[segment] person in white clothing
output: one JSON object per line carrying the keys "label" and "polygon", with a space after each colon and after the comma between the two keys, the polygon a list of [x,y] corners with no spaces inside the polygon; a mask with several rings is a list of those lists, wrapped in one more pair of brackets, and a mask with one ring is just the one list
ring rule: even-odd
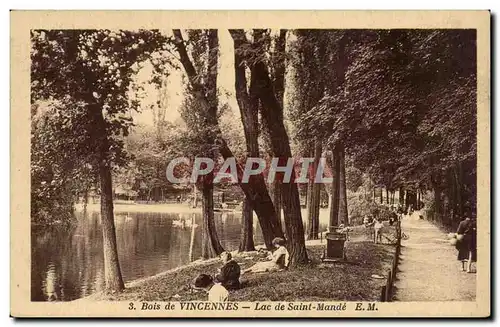
{"label": "person in white clothing", "polygon": [[375,242],[376,244],[380,242],[381,244],[382,240],[382,230],[384,225],[383,222],[376,218],[375,221],[374,225],[375,237]]}
{"label": "person in white clothing", "polygon": [[277,271],[282,270],[287,268],[289,263],[289,253],[285,246],[285,240],[277,236],[272,242],[276,249],[273,253],[268,256],[269,261],[259,262],[247,269],[242,272],[246,273],[253,272],[255,273],[260,272],[266,272]]}
{"label": "person in white clothing", "polygon": [[229,293],[226,288],[219,283],[215,282],[211,276],[206,274],[201,274],[194,280],[194,287],[197,288],[206,290],[208,293],[208,301],[213,302],[224,302],[228,301]]}

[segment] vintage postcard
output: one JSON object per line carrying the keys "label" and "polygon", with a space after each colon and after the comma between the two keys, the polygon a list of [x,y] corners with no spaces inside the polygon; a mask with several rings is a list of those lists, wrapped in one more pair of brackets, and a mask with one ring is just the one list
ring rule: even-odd
{"label": "vintage postcard", "polygon": [[490,317],[490,11],[11,11],[11,316],[18,317]]}

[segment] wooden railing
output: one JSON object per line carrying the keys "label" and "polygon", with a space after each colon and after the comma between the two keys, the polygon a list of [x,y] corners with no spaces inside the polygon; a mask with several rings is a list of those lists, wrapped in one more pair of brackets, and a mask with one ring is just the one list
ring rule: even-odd
{"label": "wooden railing", "polygon": [[401,227],[401,223],[399,220],[396,224],[396,237],[397,237],[395,250],[394,255],[392,261],[392,265],[386,279],[386,285],[382,286],[381,291],[380,302],[391,302],[393,298],[394,285],[394,281],[395,281],[401,248],[401,234],[402,236]]}

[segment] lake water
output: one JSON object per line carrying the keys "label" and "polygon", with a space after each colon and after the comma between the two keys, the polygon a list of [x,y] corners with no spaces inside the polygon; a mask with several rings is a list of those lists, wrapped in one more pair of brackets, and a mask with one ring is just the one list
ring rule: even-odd
{"label": "lake water", "polygon": [[[102,240],[99,212],[90,212],[84,215],[81,211],[77,216],[77,223],[70,228],[56,228],[32,233],[32,242],[31,295],[32,301],[69,301],[87,296],[105,288]],[[119,260],[123,277],[125,283],[141,278],[155,275],[166,270],[181,266],[201,257],[201,213],[136,213],[115,213],[115,220]],[[215,213],[216,228],[223,247],[228,250],[236,250],[239,244],[241,223],[241,213]],[[255,216],[254,236],[256,245],[262,243],[262,235]],[[195,228],[191,227],[194,220]]]}

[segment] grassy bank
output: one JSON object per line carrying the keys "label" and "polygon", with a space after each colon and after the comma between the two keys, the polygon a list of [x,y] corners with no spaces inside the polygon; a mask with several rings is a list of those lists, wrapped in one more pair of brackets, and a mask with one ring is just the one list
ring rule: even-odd
{"label": "grassy bank", "polygon": [[[325,264],[321,262],[320,257],[325,246],[316,242],[308,246],[308,251],[311,262],[306,266],[275,273],[249,274],[242,276],[242,289],[230,292],[230,301],[294,301],[339,300],[354,301],[358,300],[373,301],[378,300],[381,288],[386,280],[373,278],[373,274],[385,276],[390,267],[394,247],[390,245],[377,245],[367,241],[347,243],[348,263]],[[143,301],[175,301],[206,300],[206,293],[192,290],[189,286],[191,282],[198,274],[203,273],[215,274],[220,265],[219,261],[211,260],[200,264],[192,265],[133,283],[123,293],[113,295],[95,294],[92,299],[101,300],[126,301],[130,300]],[[263,258],[255,252],[236,255],[235,259],[244,270]]]}

